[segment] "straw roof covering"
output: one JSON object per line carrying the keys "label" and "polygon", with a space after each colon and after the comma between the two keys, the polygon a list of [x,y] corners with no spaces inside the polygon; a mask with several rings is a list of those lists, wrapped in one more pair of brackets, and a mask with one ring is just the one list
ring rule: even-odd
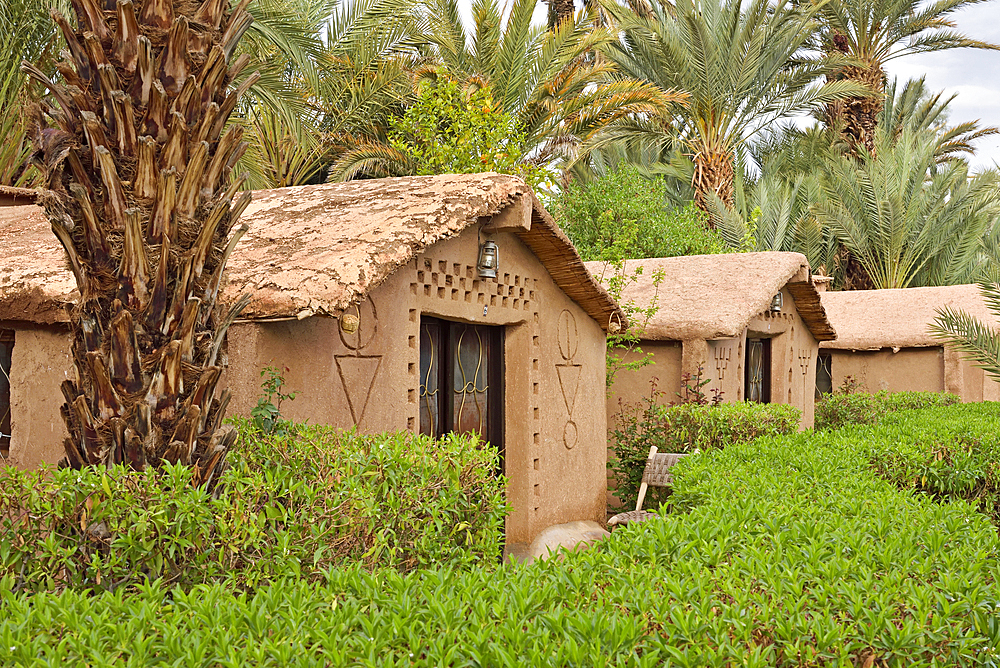
{"label": "straw roof covering", "polygon": [[26,204],[33,203],[36,198],[36,191],[30,189],[8,186],[0,185],[0,204],[6,200],[10,200],[17,204]]}
{"label": "straw roof covering", "polygon": [[[243,317],[258,318],[304,317],[312,314],[336,316],[357,302],[399,268],[435,242],[459,235],[464,229],[521,201],[531,206],[530,224],[512,229],[547,267],[556,284],[606,330],[610,321],[624,317],[619,308],[585,268],[570,241],[536,199],[529,186],[514,176],[483,174],[395,178],[257,191],[241,220],[250,228],[236,247],[227,267],[229,281],[222,298],[230,302],[246,291],[253,295]],[[35,206],[9,206],[0,210],[0,318],[44,322],[67,321],[64,305],[78,296],[57,242],[41,209]]]}
{"label": "straw roof covering", "polygon": [[[818,293],[812,283],[807,259],[800,253],[762,252],[631,260],[625,264],[629,276],[642,266],[642,275],[623,290],[621,302],[633,302],[640,308],[647,308],[655,294],[659,308],[644,330],[643,338],[651,340],[711,340],[740,336],[752,318],[767,310],[774,295],[786,287],[792,295],[798,312],[817,340],[828,340],[837,336],[823,309]],[[587,262],[587,268],[599,278],[607,271],[603,262]],[[654,284],[654,276],[662,270],[664,278],[657,288]]]}
{"label": "straw roof covering", "polygon": [[965,311],[984,322],[997,326],[996,317],[988,310],[976,285],[951,286],[855,291],[824,292],[821,296],[822,302],[838,333],[838,340],[821,343],[821,348],[848,350],[876,350],[884,348],[927,347],[941,346],[943,342],[931,336],[928,328],[935,318],[937,309],[947,306]]}

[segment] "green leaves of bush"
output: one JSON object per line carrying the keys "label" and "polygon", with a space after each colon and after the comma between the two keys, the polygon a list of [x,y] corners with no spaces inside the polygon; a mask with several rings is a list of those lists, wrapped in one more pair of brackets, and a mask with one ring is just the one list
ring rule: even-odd
{"label": "green leaves of bush", "polygon": [[243,425],[244,433],[252,434],[233,453],[218,499],[191,485],[191,471],[181,466],[135,473],[124,469],[22,472],[10,468],[0,469],[0,576],[10,576],[15,590],[55,590],[65,587],[114,589],[160,578],[183,585],[226,580],[232,588],[242,589],[291,575],[314,581],[326,569],[347,563],[408,570],[437,563],[495,563],[500,552],[506,505],[495,450],[473,437],[449,436],[440,440],[400,433],[370,437],[323,427],[300,427],[292,434],[264,436]]}
{"label": "green leaves of bush", "polygon": [[815,430],[837,429],[850,424],[877,424],[882,417],[899,411],[944,406],[951,406],[960,402],[960,398],[952,394],[925,392],[904,392],[890,393],[883,390],[873,394],[861,393],[851,393],[826,395],[815,404]]}
{"label": "green leaves of bush", "polygon": [[[614,475],[616,486],[615,494],[624,508],[633,509],[650,447],[655,445],[659,452],[688,453],[697,449],[704,450],[721,448],[762,437],[796,433],[801,413],[792,406],[780,404],[739,403],[710,405],[701,405],[693,403],[661,405],[656,402],[660,394],[654,390],[646,399],[635,404],[622,403],[615,417],[611,446],[614,456],[607,465]],[[663,488],[649,488],[649,498],[652,502],[665,500],[670,491]]]}
{"label": "green leaves of bush", "polygon": [[908,439],[958,433],[963,424],[978,439],[1000,421],[1000,410],[993,406],[964,406],[890,416],[879,426],[761,438],[706,450],[676,468],[674,506],[687,510],[617,531],[592,549],[528,566],[499,569],[440,566],[408,572],[346,564],[312,580],[290,577],[239,595],[224,583],[172,589],[161,583],[92,596],[71,589],[58,594],[13,594],[13,575],[0,579],[0,665],[387,666],[628,666],[799,668],[810,666],[994,666],[1000,663],[1000,607],[996,578],[1000,546],[995,527],[966,503],[942,503],[880,478],[870,466],[873,455],[895,452]]}

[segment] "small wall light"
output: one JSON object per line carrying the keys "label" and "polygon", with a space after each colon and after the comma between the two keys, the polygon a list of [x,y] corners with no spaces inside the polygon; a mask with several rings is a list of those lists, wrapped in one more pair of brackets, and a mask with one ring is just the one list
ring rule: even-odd
{"label": "small wall light", "polygon": [[783,296],[781,292],[775,294],[771,301],[770,308],[769,310],[776,313],[781,312],[783,304]]}
{"label": "small wall light", "polygon": [[482,243],[479,252],[479,258],[477,267],[480,278],[496,278],[498,266],[498,248],[495,242],[490,239]]}

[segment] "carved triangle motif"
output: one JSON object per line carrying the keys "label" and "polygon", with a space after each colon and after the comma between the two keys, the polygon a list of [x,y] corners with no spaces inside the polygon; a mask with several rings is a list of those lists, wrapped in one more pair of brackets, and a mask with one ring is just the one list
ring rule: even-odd
{"label": "carved triangle motif", "polygon": [[359,425],[364,415],[380,365],[382,356],[367,356],[335,355],[338,370],[355,426]]}
{"label": "carved triangle motif", "polygon": [[562,365],[556,365],[557,372],[564,399],[568,413],[572,416],[581,373],[582,365],[569,363]]}

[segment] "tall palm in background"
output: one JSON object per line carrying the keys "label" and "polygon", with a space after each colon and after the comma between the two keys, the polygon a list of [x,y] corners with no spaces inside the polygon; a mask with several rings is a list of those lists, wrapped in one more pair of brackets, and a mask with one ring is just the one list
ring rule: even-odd
{"label": "tall palm in background", "polygon": [[652,3],[648,17],[612,3],[604,4],[622,30],[622,41],[611,46],[608,54],[625,76],[654,83],[663,90],[679,89],[689,94],[688,104],[673,123],[662,119],[645,119],[622,132],[658,135],[664,144],[680,140],[693,163],[692,180],[697,204],[707,210],[710,195],[718,196],[728,207],[734,204],[734,176],[737,158],[745,143],[757,132],[786,117],[845,96],[863,94],[863,89],[853,82],[841,81],[821,84],[816,81],[826,72],[827,64],[801,54],[816,29],[811,13],[782,0],[776,3],[765,0],[744,3],[739,0],[679,0],[676,4],[662,0]]}
{"label": "tall palm in background", "polygon": [[[667,107],[685,101],[685,94],[672,90],[660,90],[648,83],[616,77],[613,64],[593,58],[594,50],[613,38],[613,32],[594,28],[583,13],[568,18],[551,31],[531,23],[536,0],[515,0],[506,15],[497,0],[475,0],[472,6],[473,27],[468,31],[462,20],[457,0],[433,0],[424,15],[419,40],[427,46],[427,65],[413,72],[416,80],[442,72],[467,87],[488,86],[501,111],[514,116],[518,131],[524,135],[523,154],[535,165],[546,165],[555,161],[570,162],[580,157],[579,151],[605,129],[630,116],[640,114],[662,114]],[[393,173],[389,166],[406,162],[380,139],[360,146],[337,165],[333,175],[339,179],[356,175],[360,166],[382,161],[388,173]]]}
{"label": "tall palm in background", "polygon": [[194,466],[196,483],[213,485],[237,436],[234,427],[221,424],[230,393],[218,387],[221,371],[218,355],[228,327],[242,307],[242,300],[224,314],[217,311],[217,299],[227,258],[246,227],[235,224],[250,200],[249,192],[236,197],[244,179],[231,179],[231,167],[245,149],[242,126],[226,122],[259,75],[244,75],[253,57],[236,49],[253,21],[243,0],[230,12],[226,0],[205,0],[202,4],[148,0],[139,8],[129,1],[74,0],[75,24],[57,12],[52,15],[66,46],[58,83],[26,61],[23,69],[50,93],[34,107],[31,115],[34,158],[45,174],[39,199],[64,250],[81,295],[71,312],[72,352],[77,379],[63,382],[66,462],[72,467],[125,462],[136,468],[172,461]]}
{"label": "tall palm in background", "polygon": [[822,30],[816,33],[813,44],[842,63],[829,77],[834,81],[853,81],[870,89],[875,95],[857,95],[833,102],[826,107],[826,123],[841,133],[851,148],[857,152],[875,150],[875,132],[883,106],[886,77],[884,67],[887,62],[911,54],[957,48],[998,49],[997,45],[975,40],[953,30],[952,14],[962,8],[986,0],[938,0],[928,3],[918,0],[811,0],[822,23]]}
{"label": "tall palm in background", "polygon": [[984,240],[1000,218],[1000,175],[992,169],[970,177],[967,164],[960,159],[937,163],[937,144],[932,138],[905,129],[895,142],[880,131],[876,133],[876,152],[863,154],[860,163],[851,157],[836,156],[823,164],[824,197],[814,207],[815,214],[859,264],[863,271],[845,277],[846,288],[901,288],[925,285],[945,285],[971,282],[981,279],[988,266],[988,256],[984,251]]}

